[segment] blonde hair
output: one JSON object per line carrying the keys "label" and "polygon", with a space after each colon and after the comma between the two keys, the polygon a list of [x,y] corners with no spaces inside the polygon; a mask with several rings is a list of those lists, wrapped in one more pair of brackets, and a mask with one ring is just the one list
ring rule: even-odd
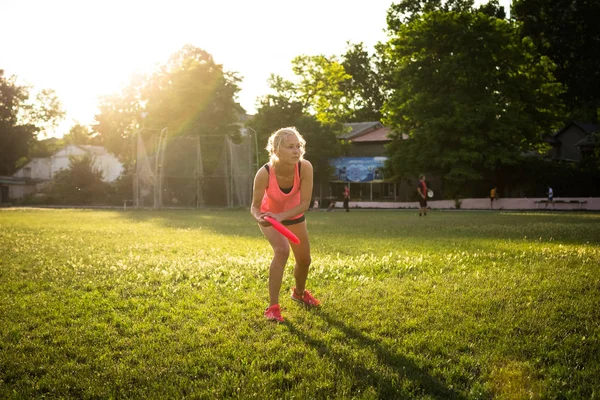
{"label": "blonde hair", "polygon": [[277,153],[282,143],[284,138],[290,135],[295,135],[300,143],[300,160],[302,160],[305,153],[305,148],[306,142],[305,140],[295,127],[285,127],[287,128],[282,128],[276,131],[269,137],[266,149],[269,153],[271,162],[278,161]]}

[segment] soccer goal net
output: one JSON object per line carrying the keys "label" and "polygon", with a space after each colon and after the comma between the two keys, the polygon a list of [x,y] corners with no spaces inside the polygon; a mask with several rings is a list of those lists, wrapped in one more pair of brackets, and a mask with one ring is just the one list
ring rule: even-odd
{"label": "soccer goal net", "polygon": [[139,208],[174,208],[235,207],[250,205],[255,162],[254,148],[251,137],[243,134],[235,141],[228,136],[187,136],[169,137],[167,129],[159,130],[142,129],[137,134],[136,168],[134,178],[134,205]]}

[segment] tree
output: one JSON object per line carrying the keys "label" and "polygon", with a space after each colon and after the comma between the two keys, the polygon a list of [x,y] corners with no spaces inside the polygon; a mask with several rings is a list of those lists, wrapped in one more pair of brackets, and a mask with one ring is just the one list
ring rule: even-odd
{"label": "tree", "polygon": [[600,69],[600,52],[593,50],[600,47],[600,24],[598,20],[600,13],[600,2],[596,0],[514,0],[511,16],[520,23],[522,36],[531,38],[540,52],[550,58],[557,66],[555,74],[558,80],[564,84],[567,90],[561,95],[570,112],[569,120],[580,120],[586,122],[598,122],[597,111],[600,107]]}
{"label": "tree", "polygon": [[63,136],[63,144],[85,145],[89,145],[94,144],[95,141],[89,128],[80,124],[74,124],[71,128],[67,134]]}
{"label": "tree", "polygon": [[51,156],[65,146],[63,140],[55,137],[51,137],[51,138],[39,140],[34,140],[30,141],[29,146],[28,156],[21,159],[18,164],[19,169],[23,165],[29,160],[33,158],[47,158]]}
{"label": "tree", "polygon": [[420,18],[425,14],[436,11],[447,12],[453,11],[458,12],[468,12],[472,11],[474,2],[473,0],[402,0],[397,3],[392,4],[387,13],[387,19],[388,29],[393,33],[398,33],[403,25],[409,23]]}
{"label": "tree", "polygon": [[506,11],[503,6],[500,6],[498,0],[490,0],[488,3],[480,5],[477,11],[481,12],[491,17],[502,19],[506,19]]}
{"label": "tree", "polygon": [[323,123],[369,121],[377,121],[381,119],[381,110],[384,100],[383,80],[376,68],[377,58],[369,55],[362,43],[353,45],[349,44],[346,52],[339,60],[337,56],[327,57],[323,55],[312,56],[302,55],[293,59],[292,64],[293,71],[297,78],[297,82],[288,81],[279,76],[272,75],[269,81],[271,87],[279,97],[291,103],[298,102],[306,113],[314,115],[317,120]]}
{"label": "tree", "polygon": [[4,71],[0,69],[0,175],[11,175],[15,171],[17,162],[28,154],[28,145],[39,133],[57,125],[64,116],[60,103],[52,90],[43,90],[36,95],[32,95],[30,87],[18,85],[15,76],[9,77],[4,77]]}
{"label": "tree", "polygon": [[[133,160],[132,145],[132,137],[141,126],[158,130],[167,127],[171,136],[196,135],[235,136],[239,130],[233,125],[242,109],[234,100],[239,89],[238,84],[240,80],[235,73],[224,72],[222,65],[216,64],[211,55],[205,51],[190,45],[186,45],[150,76],[136,76],[129,85],[117,94],[105,97],[100,105],[100,112],[95,118],[97,123],[94,127],[102,144],[110,151],[119,156],[120,160],[128,164]],[[205,164],[210,164],[210,160],[205,160]]]}
{"label": "tree", "polygon": [[347,74],[352,78],[341,83],[342,89],[349,101],[349,114],[344,122],[380,121],[382,118],[382,110],[385,99],[385,76],[377,69],[377,65],[382,65],[379,54],[370,55],[364,47],[363,43],[353,45],[349,44],[345,54],[342,57],[342,65]]}
{"label": "tree", "polygon": [[102,172],[94,166],[94,159],[88,155],[81,157],[70,157],[70,164],[68,169],[64,169],[57,172],[49,189],[48,194],[62,204],[88,204],[100,202],[104,202],[110,190],[110,185],[102,181]]}
{"label": "tree", "polygon": [[134,158],[132,142],[132,137],[141,125],[143,108],[140,98],[140,82],[134,79],[129,85],[122,89],[120,93],[115,94],[102,97],[99,106],[100,113],[95,116],[96,123],[91,127],[97,135],[98,142],[110,152],[116,155],[123,164],[130,165]]}
{"label": "tree", "polygon": [[299,80],[295,87],[298,98],[304,108],[316,117],[319,122],[330,123],[346,119],[349,113],[349,99],[343,88],[343,84],[351,78],[336,57],[326,57],[322,55],[312,56],[300,55],[292,61],[294,74],[298,76]]}
{"label": "tree", "polygon": [[23,124],[36,126],[38,132],[45,134],[55,129],[66,114],[62,109],[62,105],[54,90],[50,89],[44,89],[32,95],[30,87],[27,87],[27,101],[23,102],[19,111],[19,121]]}
{"label": "tree", "polygon": [[521,40],[516,30],[509,22],[480,13],[432,12],[401,26],[396,37],[391,39],[388,50],[390,58],[394,59],[394,91],[385,107],[386,121],[394,130],[393,142],[388,147],[390,172],[398,179],[424,172],[440,174],[449,194],[465,193],[467,183],[490,177],[502,166],[516,163],[524,152],[542,150],[541,136],[558,126],[561,118],[561,105],[557,98],[562,89],[561,84],[555,81],[552,74],[554,65],[547,57],[538,55],[531,40]]}
{"label": "tree", "polygon": [[142,89],[141,98],[146,102],[144,110],[148,113],[147,126],[158,128],[168,127],[170,135],[235,135],[238,130],[231,125],[236,122],[242,109],[234,99],[239,90],[238,83],[240,79],[235,73],[224,72],[222,65],[216,64],[209,52],[187,44],[182,50],[172,56],[169,61],[150,77]]}

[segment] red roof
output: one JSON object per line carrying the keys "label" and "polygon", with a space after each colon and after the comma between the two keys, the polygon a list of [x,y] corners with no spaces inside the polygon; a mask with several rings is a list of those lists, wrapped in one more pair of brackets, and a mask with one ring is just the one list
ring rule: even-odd
{"label": "red roof", "polygon": [[351,142],[386,142],[392,140],[387,136],[391,128],[385,127],[379,129],[372,131],[360,136],[350,139]]}

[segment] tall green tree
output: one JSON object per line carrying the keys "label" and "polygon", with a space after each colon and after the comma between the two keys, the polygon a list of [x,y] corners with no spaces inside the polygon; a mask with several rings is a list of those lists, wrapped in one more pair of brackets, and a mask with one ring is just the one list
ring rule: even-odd
{"label": "tall green tree", "polygon": [[278,96],[290,102],[299,102],[306,113],[314,115],[317,120],[323,123],[369,121],[377,121],[381,119],[381,109],[383,105],[385,92],[382,76],[377,69],[377,59],[376,55],[371,56],[361,43],[352,45],[348,44],[347,52],[340,57],[334,56],[327,57],[323,55],[312,56],[302,55],[292,59],[292,70],[296,77],[295,82],[286,80],[279,76],[272,75],[270,79],[270,86],[274,89]]}
{"label": "tall green tree", "polygon": [[473,10],[474,0],[401,0],[396,3],[393,3],[388,10],[387,19],[388,29],[392,32],[398,32],[403,25],[420,18],[427,13],[438,11],[445,12],[455,11],[456,12],[469,12]]}
{"label": "tall green tree", "polygon": [[388,29],[393,33],[398,31],[402,25],[419,18],[423,15],[428,13],[437,11],[444,12],[481,12],[489,16],[504,19],[506,18],[506,10],[500,5],[498,0],[490,0],[486,3],[480,4],[478,8],[474,8],[474,0],[401,0],[396,3],[392,4],[388,10],[387,17]]}
{"label": "tall green tree", "polygon": [[127,163],[133,159],[132,148],[132,137],[140,127],[158,130],[168,127],[170,137],[185,135],[198,135],[235,136],[238,130],[233,124],[243,110],[235,100],[240,79],[235,73],[224,71],[222,65],[216,63],[211,55],[205,51],[190,45],[186,45],[149,76],[137,76],[120,93],[104,98],[99,107],[101,112],[95,117],[97,122],[94,128],[102,144],[110,151],[118,155],[121,160]]}
{"label": "tall green tree", "polygon": [[501,166],[516,163],[524,152],[542,150],[541,136],[556,127],[561,118],[561,104],[558,98],[563,86],[552,77],[553,63],[546,57],[538,54],[531,40],[522,40],[510,22],[481,13],[461,12],[432,12],[401,26],[396,37],[389,42],[389,57],[394,60],[394,91],[385,107],[386,121],[394,130],[394,139],[388,149],[390,157],[389,166],[392,174],[398,178],[414,175],[420,172],[434,172],[442,177],[448,194],[465,194],[466,184],[492,176]]}
{"label": "tall green tree", "polygon": [[131,83],[124,88],[118,93],[101,97],[98,107],[100,112],[94,117],[96,121],[92,128],[97,137],[97,141],[109,151],[117,156],[123,164],[128,165],[133,161],[134,155],[132,138],[142,124],[143,103],[141,102],[140,93],[142,80],[141,76],[133,79]]}
{"label": "tall green tree", "polygon": [[300,55],[292,61],[294,74],[300,79],[295,87],[298,98],[305,110],[315,115],[316,119],[324,123],[331,123],[346,119],[349,113],[349,104],[350,100],[343,88],[343,84],[351,78],[336,56],[328,57],[322,55],[312,56]]}
{"label": "tall green tree", "polygon": [[590,122],[597,122],[597,112],[600,107],[600,52],[595,49],[600,48],[600,2],[596,0],[514,0],[510,16],[520,23],[522,36],[531,38],[541,53],[549,57],[557,66],[555,73],[557,79],[565,85],[566,90],[562,96],[570,112],[569,119]]}
{"label": "tall green tree", "polygon": [[146,102],[144,109],[148,113],[147,125],[157,128],[167,127],[171,135],[214,135],[235,134],[237,129],[230,125],[238,121],[238,116],[242,111],[241,107],[236,103],[235,98],[239,90],[238,84],[241,79],[234,73],[224,71],[222,65],[216,63],[209,53],[197,47],[187,45],[175,54],[148,79],[141,92],[141,99]]}
{"label": "tall green tree", "polygon": [[89,127],[80,124],[76,124],[71,127],[68,133],[63,136],[63,144],[86,145],[90,145],[95,144],[96,141],[94,139],[93,134],[89,128]]}
{"label": "tall green tree", "polygon": [[51,156],[58,151],[64,147],[64,141],[60,138],[52,137],[50,138],[30,141],[29,146],[28,157],[22,159],[22,163],[17,166],[20,167],[23,165],[29,160],[33,158],[47,158]]}
{"label": "tall green tree", "polygon": [[347,73],[351,78],[341,83],[344,92],[349,101],[348,114],[344,122],[353,122],[380,121],[382,118],[382,110],[385,99],[385,76],[377,68],[378,65],[382,65],[377,53],[370,55],[362,42],[357,44],[348,44],[348,48],[342,58],[342,65]]}
{"label": "tall green tree", "polygon": [[0,69],[0,175],[10,175],[15,172],[19,160],[28,155],[29,144],[40,133],[44,133],[49,129],[55,127],[64,116],[64,112],[54,91],[46,89],[34,94],[31,87],[16,84],[16,76],[6,77],[4,71]]}

